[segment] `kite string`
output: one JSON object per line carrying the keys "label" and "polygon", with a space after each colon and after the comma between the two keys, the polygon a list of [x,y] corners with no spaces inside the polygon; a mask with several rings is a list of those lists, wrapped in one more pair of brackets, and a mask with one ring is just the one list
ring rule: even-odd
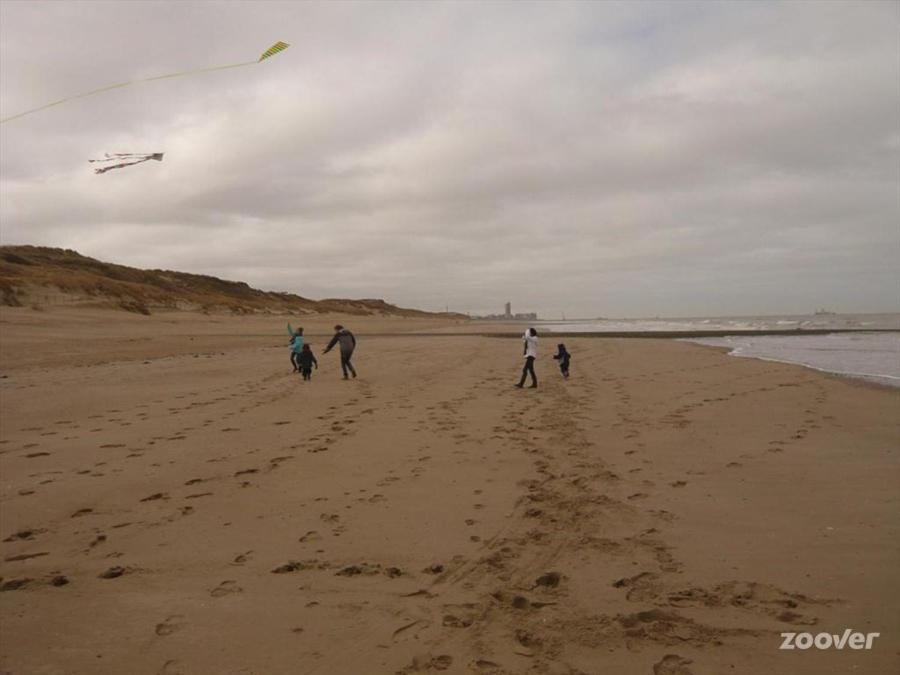
{"label": "kite string", "polygon": [[0,119],[0,124],[22,117],[29,114],[50,108],[69,101],[90,96],[115,89],[139,83],[178,77],[186,75],[241,67],[258,63],[258,61],[250,61],[241,63],[192,70],[145,78],[141,78],[111,85],[100,88],[87,92],[66,97],[39,107],[28,110],[6,118]]}
{"label": "kite string", "polygon": [[44,105],[33,109],[28,110],[6,118],[0,119],[0,124],[22,117],[29,114],[50,108],[72,100],[89,96],[114,89],[127,86],[133,82],[125,82],[108,86],[88,92],[67,97]]}
{"label": "kite string", "polygon": [[202,73],[235,68],[256,64],[259,61],[250,61],[246,62],[205,68],[192,70],[145,78],[132,81],[135,83],[152,81],[177,77],[185,75]]}

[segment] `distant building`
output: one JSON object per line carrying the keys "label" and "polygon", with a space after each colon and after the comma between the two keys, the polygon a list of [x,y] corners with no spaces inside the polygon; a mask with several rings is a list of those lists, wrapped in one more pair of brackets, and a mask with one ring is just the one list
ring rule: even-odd
{"label": "distant building", "polygon": [[532,321],[536,321],[538,318],[536,313],[521,313],[513,314],[511,310],[511,302],[506,302],[504,308],[504,313],[495,315],[477,316],[471,317],[475,319],[486,320],[495,320]]}

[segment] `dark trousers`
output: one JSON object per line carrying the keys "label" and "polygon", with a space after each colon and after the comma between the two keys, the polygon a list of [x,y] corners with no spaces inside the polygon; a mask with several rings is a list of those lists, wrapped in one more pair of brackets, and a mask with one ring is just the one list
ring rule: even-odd
{"label": "dark trousers", "polygon": [[522,375],[519,384],[520,387],[524,385],[527,375],[530,374],[532,386],[537,386],[537,380],[534,369],[534,357],[528,356],[530,357],[526,357],[525,364],[522,371]]}
{"label": "dark trousers", "polygon": [[301,367],[301,373],[304,380],[310,380],[311,378],[312,368],[310,365],[309,367],[303,366],[305,367]]}
{"label": "dark trousers", "polygon": [[290,357],[291,363],[295,371],[300,369],[299,358],[300,354],[292,351]]}
{"label": "dark trousers", "polygon": [[344,377],[347,378],[348,376],[348,369],[354,378],[358,375],[357,374],[351,362],[352,352],[348,353],[341,352],[341,365]]}

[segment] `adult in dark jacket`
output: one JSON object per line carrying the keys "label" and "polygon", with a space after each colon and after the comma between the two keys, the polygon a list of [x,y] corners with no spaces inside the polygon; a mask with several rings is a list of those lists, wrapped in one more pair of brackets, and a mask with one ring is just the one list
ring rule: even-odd
{"label": "adult in dark jacket", "polygon": [[323,352],[328,353],[337,343],[340,346],[341,364],[344,379],[348,379],[348,370],[354,379],[358,376],[351,362],[352,355],[356,345],[356,340],[353,334],[341,325],[334,326],[335,334]]}

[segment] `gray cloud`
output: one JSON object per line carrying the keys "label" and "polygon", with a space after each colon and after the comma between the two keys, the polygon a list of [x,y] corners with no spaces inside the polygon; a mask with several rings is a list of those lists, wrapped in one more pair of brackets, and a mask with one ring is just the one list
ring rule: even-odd
{"label": "gray cloud", "polygon": [[[566,3],[22,2],[6,0],[0,6],[0,114],[4,117],[63,96],[130,79],[251,59],[279,38],[292,48],[261,65],[137,85],[68,103],[0,125],[0,217],[2,242],[63,246],[124,264],[208,273],[314,297],[373,296],[416,307],[496,312],[503,301],[550,316],[719,314],[802,312],[824,305],[846,311],[897,311],[900,207],[900,14],[897,3]],[[165,151],[166,160],[96,177],[85,160],[118,151]]]}

